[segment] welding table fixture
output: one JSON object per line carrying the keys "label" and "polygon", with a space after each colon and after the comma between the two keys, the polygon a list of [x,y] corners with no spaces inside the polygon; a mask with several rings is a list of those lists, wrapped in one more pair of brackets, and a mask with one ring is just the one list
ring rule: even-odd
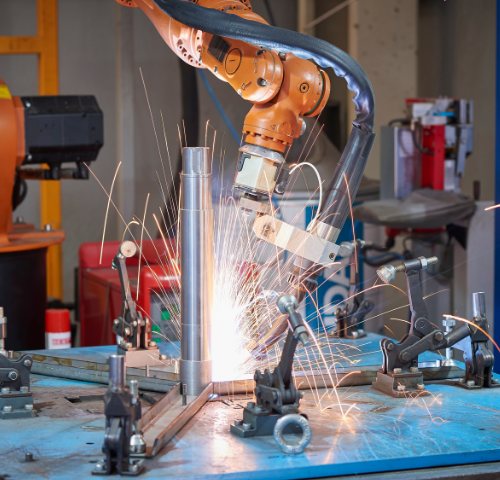
{"label": "welding table fixture", "polygon": [[113,325],[113,331],[119,340],[117,351],[118,355],[124,355],[126,358],[126,363],[128,367],[141,367],[159,365],[163,365],[166,358],[162,358],[156,343],[150,339],[151,327],[150,320],[143,317],[141,312],[137,310],[136,304],[132,298],[126,265],[126,259],[135,255],[137,251],[137,247],[135,243],[130,241],[125,241],[120,244],[119,250],[112,262],[112,268],[118,270],[122,292],[123,306],[123,316],[114,320]]}
{"label": "welding table fixture", "polygon": [[[238,420],[231,427],[231,432],[243,438],[249,437],[274,435],[276,441],[284,453],[302,453],[313,435],[306,414],[300,414],[299,409],[302,392],[296,390],[292,377],[292,371],[295,352],[299,341],[305,346],[311,344],[308,331],[299,312],[297,299],[291,295],[284,295],[277,300],[277,308],[284,315],[288,316],[289,327],[279,364],[272,373],[268,368],[262,373],[258,370],[254,374],[255,386],[254,391],[256,402],[249,402],[244,409],[242,420]],[[283,433],[299,433],[303,432],[300,440],[294,444],[287,442],[284,438]]]}
{"label": "welding table fixture", "polygon": [[[292,292],[300,302],[317,287],[317,278],[334,260],[339,247],[335,243],[350,211],[351,199],[355,198],[375,136],[373,132],[375,104],[372,86],[361,66],[345,52],[324,41],[303,34],[269,26],[263,18],[254,13],[249,0],[201,0],[194,2],[179,0],[116,0],[127,7],[139,7],[147,15],[169,47],[183,60],[194,67],[208,69],[218,78],[229,83],[242,98],[254,104],[244,121],[243,140],[233,186],[243,192],[240,207],[258,213],[254,229],[256,236],[298,255],[294,269],[289,279]],[[327,73],[317,67],[332,68],[336,75],[344,78],[352,91],[357,115],[345,149],[326,191],[319,209],[320,215],[303,231],[276,219],[270,213],[270,206],[259,201],[261,197],[269,200],[273,193],[284,194],[290,172],[285,166],[284,152],[305,130],[303,117],[317,117],[326,105],[330,92],[330,83]],[[269,341],[274,342],[287,328],[286,316],[281,315],[269,335]]]}
{"label": "welding table fixture", "polygon": [[487,346],[488,323],[486,317],[484,292],[473,293],[473,321],[445,333],[437,327],[438,319],[429,320],[428,312],[422,295],[420,272],[438,261],[437,257],[415,259],[406,261],[401,266],[386,265],[377,270],[378,276],[384,283],[389,284],[398,272],[405,272],[406,276],[411,313],[411,321],[409,333],[398,343],[390,339],[382,339],[380,344],[383,356],[383,364],[372,387],[396,397],[405,397],[409,394],[429,395],[423,382],[423,376],[418,367],[418,355],[428,351],[443,351],[451,346],[463,350],[466,367],[466,376],[453,383],[468,389],[492,388],[500,386],[498,379],[493,378],[494,356]]}
{"label": "welding table fixture", "polygon": [[106,427],[103,448],[103,452],[106,456],[105,460],[96,464],[95,469],[91,472],[95,475],[110,475],[116,472],[121,475],[136,476],[144,469],[144,460],[137,460],[131,459],[131,453],[143,453],[145,449],[145,444],[138,429],[138,423],[141,417],[141,405],[137,380],[131,380],[130,390],[125,384],[126,373],[125,364],[125,355],[111,355],[109,359],[109,387],[104,397],[104,411],[106,418]]}
{"label": "welding table fixture", "polygon": [[5,350],[5,340],[7,336],[7,319],[4,315],[3,307],[0,307],[0,419],[13,419],[31,417],[37,416],[33,404],[33,396],[30,390],[30,372],[33,361],[31,355],[23,354],[18,358],[14,360],[12,357],[13,352]]}
{"label": "welding table fixture", "polygon": [[360,284],[360,280],[358,260],[360,250],[364,247],[366,242],[360,239],[348,242],[342,242],[340,246],[339,253],[339,257],[350,257],[350,285],[349,294],[346,305],[342,308],[336,309],[337,329],[331,334],[339,338],[354,339],[361,338],[366,336],[364,329],[360,326],[366,314],[373,310],[374,306],[373,301],[364,298],[364,294]]}
{"label": "welding table fixture", "polygon": [[183,168],[181,179],[181,210],[180,214],[181,232],[181,345],[180,374],[181,390],[183,395],[198,396],[207,386],[211,380],[210,332],[212,321],[213,291],[213,257],[214,253],[211,156],[209,148],[182,148]]}

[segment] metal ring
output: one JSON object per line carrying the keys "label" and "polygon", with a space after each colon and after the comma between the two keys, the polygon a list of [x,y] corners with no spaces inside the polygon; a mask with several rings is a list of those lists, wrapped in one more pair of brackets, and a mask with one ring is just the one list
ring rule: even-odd
{"label": "metal ring", "polygon": [[[309,443],[312,437],[312,432],[310,424],[306,418],[298,414],[289,414],[279,418],[274,428],[274,437],[276,442],[283,452],[289,454],[297,454],[302,453]],[[298,443],[287,443],[284,438],[283,433],[286,427],[292,424],[298,425],[302,430],[302,436]]]}

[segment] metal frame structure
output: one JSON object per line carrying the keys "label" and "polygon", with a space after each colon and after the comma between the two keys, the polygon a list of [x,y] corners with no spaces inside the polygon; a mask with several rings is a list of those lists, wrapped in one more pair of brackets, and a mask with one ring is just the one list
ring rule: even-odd
{"label": "metal frame structure", "polygon": [[[58,0],[37,0],[37,36],[0,36],[0,54],[17,55],[38,55],[38,95],[57,95],[59,91],[58,19]],[[40,213],[41,225],[50,224],[53,230],[61,230],[61,194],[59,181],[40,181]],[[63,290],[62,283],[62,247],[59,243],[49,248],[47,255],[47,295],[62,299]]]}

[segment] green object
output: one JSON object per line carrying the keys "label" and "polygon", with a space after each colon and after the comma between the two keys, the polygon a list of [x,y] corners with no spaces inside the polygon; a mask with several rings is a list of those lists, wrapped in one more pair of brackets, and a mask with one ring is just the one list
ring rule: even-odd
{"label": "green object", "polygon": [[172,320],[171,319],[170,312],[166,310],[161,312],[161,320],[166,321]]}
{"label": "green object", "polygon": [[162,341],[161,337],[157,337],[153,335],[156,333],[157,334],[162,334],[160,326],[154,325],[152,327],[152,340],[156,342],[160,342]]}

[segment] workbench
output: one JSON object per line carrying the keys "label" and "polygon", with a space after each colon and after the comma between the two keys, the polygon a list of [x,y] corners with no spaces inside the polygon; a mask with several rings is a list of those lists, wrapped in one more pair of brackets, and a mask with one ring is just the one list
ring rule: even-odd
{"label": "workbench", "polygon": [[[242,416],[242,407],[252,398],[247,394],[220,396],[206,404],[154,459],[146,460],[146,472],[139,477],[146,479],[174,478],[205,479],[284,479],[330,477],[397,471],[397,479],[464,478],[477,478],[463,474],[480,475],[482,480],[500,478],[500,447],[500,389],[470,391],[454,386],[430,382],[427,386],[432,395],[418,398],[395,399],[364,385],[341,387],[329,398],[323,397],[319,409],[316,404],[325,391],[306,391],[300,409],[309,416],[313,434],[311,442],[303,454],[292,456],[282,454],[272,437],[241,439],[230,434],[229,425]],[[0,478],[17,479],[49,478],[59,480],[88,478],[95,464],[103,458],[101,451],[104,435],[104,422],[102,398],[107,388],[105,384],[32,374],[32,390],[38,415],[35,419],[0,420]],[[376,335],[363,341],[371,364],[373,354],[371,341],[377,341]],[[26,451],[33,453],[35,461],[27,464],[24,460]],[[147,399],[161,398],[162,393],[149,391]],[[453,465],[465,465],[453,469],[433,468]],[[152,403],[143,400],[143,412]],[[392,478],[386,474],[367,478]],[[112,347],[94,347],[106,350]]]}

